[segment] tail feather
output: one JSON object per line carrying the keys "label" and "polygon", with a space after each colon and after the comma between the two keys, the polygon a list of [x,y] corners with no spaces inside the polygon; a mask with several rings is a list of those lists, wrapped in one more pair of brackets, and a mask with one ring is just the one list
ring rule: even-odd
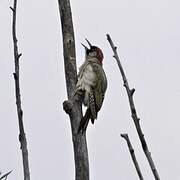
{"label": "tail feather", "polygon": [[91,110],[88,108],[86,111],[86,112],[80,123],[78,130],[78,134],[81,130],[83,134],[84,131],[85,132],[88,125],[89,121],[90,120],[92,115],[91,114]]}
{"label": "tail feather", "polygon": [[95,120],[96,119],[92,118],[91,119],[92,124],[94,124]]}

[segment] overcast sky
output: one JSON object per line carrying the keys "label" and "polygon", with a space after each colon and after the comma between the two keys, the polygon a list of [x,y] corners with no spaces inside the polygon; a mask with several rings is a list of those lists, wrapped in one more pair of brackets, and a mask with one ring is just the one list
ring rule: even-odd
{"label": "overcast sky", "polygon": [[[125,141],[120,137],[120,133],[128,132],[133,145],[145,179],[152,180],[153,176],[143,153],[130,113],[127,97],[117,65],[112,56],[112,51],[106,39],[106,32],[110,34],[116,45],[130,85],[136,89],[134,97],[137,110],[145,136],[160,176],[164,180],[179,180],[180,143],[179,139],[180,133],[180,116],[179,112],[180,102],[180,85],[179,81],[180,71],[180,27],[179,23],[180,15],[180,2],[176,0],[113,0],[109,1],[97,0],[86,1],[81,0],[77,1],[71,1],[76,41],[77,59],[78,68],[84,59],[84,50],[81,44],[86,37],[94,44],[102,48],[105,56],[104,65],[108,80],[108,88],[102,109],[94,126],[89,125],[87,135],[90,164],[90,172],[91,180],[111,180],[120,179],[124,180],[139,179],[131,160]],[[24,122],[28,144],[31,176],[31,180],[47,180],[51,179],[74,180],[74,162],[69,118],[62,109],[62,103],[66,98],[62,44],[62,37],[57,0],[34,0],[28,1],[18,0],[17,33],[19,49],[22,54],[20,61],[20,71],[22,107],[24,112]],[[19,148],[17,116],[16,111],[13,74],[14,70],[13,49],[11,29],[12,13],[9,7],[13,4],[12,0],[0,0],[0,80],[1,84],[0,93],[0,170],[4,172],[14,170],[7,180],[23,180],[21,152]]]}

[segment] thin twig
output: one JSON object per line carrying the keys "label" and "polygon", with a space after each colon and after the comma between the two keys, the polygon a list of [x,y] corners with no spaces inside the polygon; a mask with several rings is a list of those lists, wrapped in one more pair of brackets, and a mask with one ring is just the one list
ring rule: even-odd
{"label": "thin twig", "polygon": [[110,35],[107,34],[107,39],[109,42],[114,54],[113,56],[116,60],[121,74],[123,79],[124,85],[126,89],[129,101],[129,103],[131,111],[132,118],[134,122],[139,138],[140,139],[143,150],[146,156],[152,171],[155,179],[158,180],[160,180],[160,178],[156,168],[153,160],[151,156],[151,153],[149,152],[147,144],[143,133],[139,122],[140,120],[137,115],[133,98],[133,95],[135,91],[134,87],[132,90],[131,88],[130,90],[129,85],[122,66],[118,55],[117,52],[117,47],[115,47],[111,39]]}
{"label": "thin twig", "polygon": [[16,14],[17,4],[17,0],[14,0],[14,4],[13,9],[11,6],[10,9],[12,10],[13,14],[12,31],[13,40],[14,50],[14,57],[15,69],[15,73],[13,73],[15,82],[15,89],[16,101],[18,118],[19,128],[19,139],[21,146],[23,163],[24,179],[25,180],[30,180],[29,163],[28,158],[28,154],[27,143],[24,129],[23,120],[23,112],[21,106],[21,99],[20,90],[19,73],[19,62],[20,56],[23,54],[19,54],[18,49],[16,33]]}
{"label": "thin twig", "polygon": [[0,176],[0,180],[2,180],[4,178],[8,179],[7,178],[8,176],[12,171],[13,170],[10,171],[2,176],[1,178]]}
{"label": "thin twig", "polygon": [[71,9],[70,2],[70,0],[58,0],[61,22],[63,41],[64,63],[65,67],[66,85],[67,89],[68,101],[63,102],[63,107],[66,113],[68,113],[70,119],[72,134],[73,145],[74,149],[75,171],[75,180],[89,180],[89,169],[88,152],[86,138],[86,134],[77,133],[78,131],[79,125],[82,118],[82,107],[81,102],[77,99],[74,98],[74,90],[76,85],[77,79],[76,57],[75,50],[75,42],[73,25]]}
{"label": "thin twig", "polygon": [[121,134],[121,138],[122,137],[126,140],[130,154],[134,164],[137,172],[140,180],[144,180],[144,179],[141,172],[139,165],[136,158],[135,153],[129,138],[128,134]]}

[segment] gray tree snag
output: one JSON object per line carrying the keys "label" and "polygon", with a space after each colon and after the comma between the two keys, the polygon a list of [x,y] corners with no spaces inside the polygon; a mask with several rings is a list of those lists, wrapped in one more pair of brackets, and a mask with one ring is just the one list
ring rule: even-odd
{"label": "gray tree snag", "polygon": [[124,83],[124,87],[126,88],[127,96],[128,94],[129,103],[131,111],[131,115],[137,131],[139,138],[141,142],[142,147],[148,161],[152,171],[155,179],[158,180],[160,180],[160,178],[156,168],[153,160],[149,151],[145,138],[140,125],[140,120],[137,115],[133,98],[133,95],[135,91],[135,89],[130,89],[127,79],[125,75],[125,73],[121,64],[119,57],[117,53],[117,47],[114,46],[114,44],[111,39],[110,35],[107,34],[107,39],[109,42],[114,54],[113,56],[116,60]]}
{"label": "gray tree snag", "polygon": [[142,175],[138,162],[136,158],[135,151],[134,153],[134,148],[133,148],[129,138],[128,134],[121,134],[121,137],[125,139],[127,143],[128,148],[133,162],[135,167],[140,180],[144,180],[143,176]]}
{"label": "gray tree snag", "polygon": [[74,152],[75,170],[75,180],[89,180],[89,171],[88,152],[86,140],[86,133],[82,134],[78,132],[79,125],[82,118],[82,105],[79,99],[74,97],[74,92],[77,80],[76,56],[75,49],[75,42],[73,25],[71,9],[70,2],[69,0],[58,0],[60,13],[61,23],[63,42],[64,63],[65,71],[66,83],[68,100],[63,102],[63,107],[65,111],[69,116],[71,125],[72,136]]}
{"label": "gray tree snag", "polygon": [[10,7],[13,13],[12,31],[14,50],[14,58],[15,68],[15,72],[13,73],[15,82],[15,91],[17,110],[18,117],[19,131],[19,139],[22,152],[23,166],[24,176],[24,180],[30,180],[29,164],[28,157],[28,153],[27,144],[24,127],[23,122],[23,112],[21,106],[21,100],[20,89],[19,72],[19,60],[22,54],[19,54],[18,49],[16,33],[16,14],[17,4],[17,0],[14,0],[14,4],[13,7]]}

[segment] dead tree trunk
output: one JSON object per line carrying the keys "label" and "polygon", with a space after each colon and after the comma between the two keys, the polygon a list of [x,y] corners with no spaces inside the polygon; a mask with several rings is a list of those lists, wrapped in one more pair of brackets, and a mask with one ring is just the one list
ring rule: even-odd
{"label": "dead tree trunk", "polygon": [[58,0],[61,21],[62,31],[63,41],[64,63],[65,69],[66,85],[67,89],[68,101],[65,101],[63,104],[64,109],[69,116],[71,125],[72,135],[73,145],[74,149],[75,171],[75,180],[89,180],[89,170],[88,153],[86,139],[86,134],[77,134],[80,121],[82,118],[82,107],[81,102],[77,99],[76,101],[73,95],[77,80],[76,56],[75,51],[75,42],[72,17],[71,11],[70,2],[69,0]]}
{"label": "dead tree trunk", "polygon": [[19,126],[19,139],[21,146],[23,163],[24,179],[25,180],[30,180],[29,164],[28,155],[27,143],[25,133],[23,122],[23,112],[21,106],[21,101],[20,88],[19,71],[19,60],[22,54],[19,54],[18,50],[16,32],[16,16],[17,0],[14,0],[14,6],[12,7],[10,7],[13,13],[12,33],[13,36],[14,52],[15,72],[13,73],[15,82],[15,89],[16,101],[18,118]]}

